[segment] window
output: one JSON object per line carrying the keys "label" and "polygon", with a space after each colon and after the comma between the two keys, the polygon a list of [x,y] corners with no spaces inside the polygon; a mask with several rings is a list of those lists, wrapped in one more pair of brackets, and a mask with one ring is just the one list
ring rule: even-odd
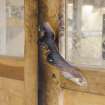
{"label": "window", "polygon": [[0,0],[0,55],[9,56],[18,56],[23,57],[24,55],[24,0]]}
{"label": "window", "polygon": [[60,45],[60,51],[62,55],[67,61],[77,65],[88,66],[99,66],[104,67],[105,63],[105,25],[105,1],[103,0],[66,0],[66,6],[64,14],[65,18],[65,35],[59,37]]}

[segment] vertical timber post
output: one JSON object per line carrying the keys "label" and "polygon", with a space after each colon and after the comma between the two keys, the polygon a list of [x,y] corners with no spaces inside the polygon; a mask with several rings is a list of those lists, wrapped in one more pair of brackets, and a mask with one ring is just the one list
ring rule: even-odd
{"label": "vertical timber post", "polygon": [[[59,100],[61,96],[60,90],[61,92],[60,84],[60,80],[59,71],[54,67],[49,64],[46,59],[46,50],[44,49],[39,48],[39,59],[40,57],[39,62],[39,105],[61,105]],[[39,4],[39,9],[40,15],[39,13],[40,22],[49,22],[50,24],[53,28],[55,32],[55,36],[57,39],[58,23],[59,12],[60,2],[62,1],[58,0],[38,0],[40,1]]]}
{"label": "vertical timber post", "polygon": [[37,83],[37,71],[38,67],[37,69],[38,61],[38,53],[37,40],[38,34],[37,29],[38,31],[37,27],[38,25],[37,21],[38,22],[37,18],[38,10],[38,0],[25,0],[25,59],[24,72],[25,88],[25,103],[26,101],[25,105],[38,105],[37,99],[38,93],[37,95],[38,90]]}

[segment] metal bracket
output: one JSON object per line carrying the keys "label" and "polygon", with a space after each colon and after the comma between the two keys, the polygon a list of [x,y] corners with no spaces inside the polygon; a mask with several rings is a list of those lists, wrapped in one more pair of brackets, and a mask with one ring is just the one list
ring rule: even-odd
{"label": "metal bracket", "polygon": [[78,69],[67,62],[60,54],[54,40],[54,33],[51,27],[48,23],[44,23],[43,26],[42,31],[41,29],[42,34],[40,38],[39,39],[40,46],[45,46],[43,47],[47,46],[47,48],[49,51],[48,50],[47,60],[49,63],[57,67],[63,76],[67,79],[71,80],[78,85],[83,86],[87,86],[87,82],[83,75],[82,75]]}

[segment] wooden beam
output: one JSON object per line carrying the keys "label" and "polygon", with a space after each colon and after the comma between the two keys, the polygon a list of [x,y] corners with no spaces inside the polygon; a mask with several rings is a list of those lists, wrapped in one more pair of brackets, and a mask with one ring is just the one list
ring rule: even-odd
{"label": "wooden beam", "polygon": [[25,0],[25,57],[24,72],[25,76],[24,74],[25,79],[24,77],[25,83],[25,105],[38,105],[37,103],[37,99],[38,93],[37,95],[38,90],[37,83],[37,71],[38,67],[37,69],[38,61],[38,53],[37,42],[38,32],[37,34],[38,29],[38,25],[37,21],[38,22],[37,18],[38,10],[38,0]]}

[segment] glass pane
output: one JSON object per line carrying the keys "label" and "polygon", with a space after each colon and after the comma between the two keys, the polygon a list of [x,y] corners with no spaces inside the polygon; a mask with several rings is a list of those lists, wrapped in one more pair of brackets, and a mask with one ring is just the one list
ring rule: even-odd
{"label": "glass pane", "polygon": [[100,66],[104,66],[105,62],[104,60],[105,58],[105,0],[67,0],[66,8],[67,14],[67,32],[66,39],[67,46],[66,46],[67,51],[66,52],[67,60],[73,63],[81,65],[85,65]]}
{"label": "glass pane", "polygon": [[0,55],[11,56],[16,56],[23,57],[24,55],[24,0],[0,0]]}

